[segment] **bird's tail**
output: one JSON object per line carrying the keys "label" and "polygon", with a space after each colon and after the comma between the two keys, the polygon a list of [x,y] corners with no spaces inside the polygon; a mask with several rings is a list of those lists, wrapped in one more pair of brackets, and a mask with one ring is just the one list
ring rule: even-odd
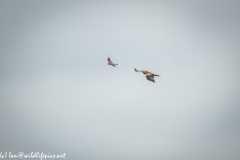
{"label": "bird's tail", "polygon": [[152,74],[155,76],[159,76],[161,75]]}
{"label": "bird's tail", "polygon": [[119,64],[115,64],[113,65],[117,65]]}
{"label": "bird's tail", "polygon": [[140,72],[138,70],[134,68],[135,71],[138,72]]}

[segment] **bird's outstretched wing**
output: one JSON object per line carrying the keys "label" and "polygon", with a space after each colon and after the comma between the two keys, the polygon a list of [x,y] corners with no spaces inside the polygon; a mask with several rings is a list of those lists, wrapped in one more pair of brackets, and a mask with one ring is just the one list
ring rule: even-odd
{"label": "bird's outstretched wing", "polygon": [[109,63],[112,63],[112,60],[111,62],[110,58],[107,59]]}
{"label": "bird's outstretched wing", "polygon": [[134,68],[135,71],[137,72],[141,72],[141,71]]}
{"label": "bird's outstretched wing", "polygon": [[146,75],[147,80],[151,81],[155,83],[154,76],[152,75]]}

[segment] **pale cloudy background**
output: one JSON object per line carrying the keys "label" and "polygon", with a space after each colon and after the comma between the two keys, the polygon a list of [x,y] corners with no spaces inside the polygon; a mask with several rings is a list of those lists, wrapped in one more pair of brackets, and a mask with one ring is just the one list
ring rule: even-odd
{"label": "pale cloudy background", "polygon": [[[0,0],[0,104],[1,108],[0,117],[0,152],[42,152],[54,154],[66,153],[67,159],[76,160],[209,160],[240,160],[240,52],[240,19],[240,1],[199,1],[69,1],[62,1]],[[156,78],[156,83],[148,82],[142,73],[135,73],[133,68],[148,70],[161,76]],[[115,68],[107,65],[107,57],[120,65]]]}

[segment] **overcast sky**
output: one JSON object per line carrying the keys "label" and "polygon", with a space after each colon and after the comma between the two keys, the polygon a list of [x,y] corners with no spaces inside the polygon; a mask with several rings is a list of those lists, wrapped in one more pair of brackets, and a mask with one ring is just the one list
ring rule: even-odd
{"label": "overcast sky", "polygon": [[[209,1],[201,0],[183,1],[82,1],[62,1],[0,0],[0,104],[1,108],[0,117],[1,134],[0,139],[0,152],[41,152],[55,154],[66,153],[66,159],[77,160],[209,160],[240,160],[240,46],[240,18],[239,2],[215,0]],[[141,70],[146,70],[162,76],[155,78],[156,83],[147,80],[143,74],[135,72],[134,68]],[[119,64],[116,68],[106,64],[108,57]]]}

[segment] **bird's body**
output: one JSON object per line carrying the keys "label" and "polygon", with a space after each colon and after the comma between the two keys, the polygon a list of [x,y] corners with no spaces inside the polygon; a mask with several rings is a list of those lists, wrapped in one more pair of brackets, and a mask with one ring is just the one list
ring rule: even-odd
{"label": "bird's body", "polygon": [[151,81],[155,83],[154,76],[160,76],[158,75],[157,75],[145,70],[138,70],[134,68],[136,72],[141,72],[146,75],[147,80]]}
{"label": "bird's body", "polygon": [[114,64],[110,59],[109,57],[108,60],[108,65],[113,65],[111,66],[115,67],[117,67],[115,66],[119,64]]}

